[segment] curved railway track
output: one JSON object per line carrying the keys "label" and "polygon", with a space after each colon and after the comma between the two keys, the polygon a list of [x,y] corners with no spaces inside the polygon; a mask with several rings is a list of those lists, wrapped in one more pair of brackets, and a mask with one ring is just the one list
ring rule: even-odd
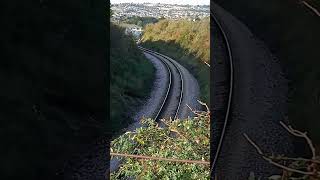
{"label": "curved railway track", "polygon": [[213,95],[214,99],[211,103],[215,108],[211,113],[215,114],[213,124],[214,134],[211,134],[212,136],[211,150],[213,155],[214,155],[211,160],[211,178],[215,179],[216,172],[215,171],[222,146],[226,132],[230,117],[231,106],[233,93],[234,79],[234,75],[233,58],[231,49],[228,37],[219,21],[213,12],[211,12],[211,16],[213,20],[214,30],[213,32],[216,33],[216,36],[220,36],[216,39],[220,39],[220,42],[214,42],[210,44],[215,44],[215,46],[220,46],[219,49],[223,51],[219,59],[214,59],[213,64],[213,88]]}
{"label": "curved railway track", "polygon": [[[180,118],[179,113],[181,109],[181,105],[183,100],[184,89],[183,74],[181,70],[177,64],[170,58],[166,56],[148,49],[138,46],[143,52],[148,54],[157,59],[164,64],[168,74],[168,81],[166,89],[163,97],[160,97],[164,99],[162,99],[159,104],[159,108],[155,110],[153,117],[158,123],[160,119],[174,117],[174,119]],[[121,160],[114,160],[112,167],[110,170],[111,172],[117,169],[118,166],[121,162]]]}
{"label": "curved railway track", "polygon": [[[174,111],[170,117],[174,117],[174,119],[178,119],[179,112],[183,98],[184,85],[183,80],[183,74],[178,66],[174,63],[172,59],[166,56],[148,49],[147,49],[140,46],[139,47],[143,52],[147,53],[161,61],[165,66],[169,75],[169,80],[165,96],[164,97],[162,103],[153,119],[157,121],[162,118],[164,118],[164,115],[168,107],[169,101],[173,100],[174,101],[176,100],[174,99],[170,99],[172,93],[177,86],[179,87],[179,91],[180,91],[177,103],[176,102],[176,107]],[[176,84],[176,82],[174,79],[174,75],[174,71],[177,71],[179,75],[179,84]],[[176,69],[171,68],[170,64],[171,65]]]}
{"label": "curved railway track", "polygon": [[[158,123],[160,119],[169,119],[167,118],[179,119],[186,118],[192,116],[191,112],[188,112],[188,108],[184,107],[183,104],[188,104],[194,107],[194,108],[198,108],[200,106],[195,102],[198,97],[198,89],[199,87],[194,77],[182,66],[177,62],[169,57],[145,48],[138,46],[143,52],[154,58],[162,64],[164,69],[162,73],[167,73],[167,82],[162,83],[167,87],[162,87],[164,92],[159,94],[159,101],[157,100],[155,108],[148,116],[154,118]],[[121,159],[111,159],[109,171],[111,172],[115,171],[121,163]],[[136,127],[140,127],[139,122],[135,122],[126,130],[132,130],[136,128]],[[165,125],[160,122],[160,126]]]}

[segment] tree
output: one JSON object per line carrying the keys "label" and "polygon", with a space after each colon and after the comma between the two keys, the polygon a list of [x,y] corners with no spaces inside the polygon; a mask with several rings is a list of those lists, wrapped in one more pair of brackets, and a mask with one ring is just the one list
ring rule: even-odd
{"label": "tree", "polygon": [[140,19],[137,23],[137,27],[138,26],[142,27],[143,25],[143,23]]}

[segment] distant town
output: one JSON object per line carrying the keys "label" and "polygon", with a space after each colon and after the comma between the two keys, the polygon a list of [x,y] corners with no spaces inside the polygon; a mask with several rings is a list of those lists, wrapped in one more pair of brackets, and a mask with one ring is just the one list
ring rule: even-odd
{"label": "distant town", "polygon": [[111,21],[115,23],[124,27],[126,34],[130,34],[139,41],[144,30],[143,29],[146,24],[158,22],[161,19],[168,19],[172,20],[185,19],[191,21],[196,21],[206,17],[210,17],[210,9],[209,5],[179,5],[175,4],[147,3],[140,3],[142,4],[134,3],[122,3],[118,4],[112,4],[111,6],[112,14]]}
{"label": "distant town", "polygon": [[157,4],[149,3],[144,3],[140,4],[134,3],[121,3],[119,4],[112,4],[111,7],[113,14],[111,20],[114,21],[120,21],[129,17],[137,16],[140,17],[152,17],[156,18],[177,19],[185,19],[192,20],[201,19],[210,16],[210,5],[183,5],[171,4],[167,4],[155,3]]}

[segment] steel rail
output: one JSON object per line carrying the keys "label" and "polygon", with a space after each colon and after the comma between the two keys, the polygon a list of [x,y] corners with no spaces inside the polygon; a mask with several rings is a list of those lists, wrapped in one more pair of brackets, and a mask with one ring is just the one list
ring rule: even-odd
{"label": "steel rail", "polygon": [[177,109],[175,114],[174,119],[177,119],[178,114],[180,109],[183,98],[184,87],[184,83],[183,76],[181,70],[175,62],[173,62],[174,60],[169,57],[159,53],[155,52],[158,55],[166,59],[172,63],[174,67],[178,70],[181,82],[181,88],[179,101]]}
{"label": "steel rail", "polygon": [[[159,56],[167,60],[176,68],[178,72],[180,77],[181,87],[180,93],[179,100],[176,111],[175,112],[174,119],[177,119],[178,115],[181,105],[183,98],[183,94],[184,88],[183,89],[184,84],[183,81],[183,76],[181,71],[179,67],[175,63],[172,59],[166,56],[156,52],[149,49],[144,48],[140,46],[138,46],[139,48],[145,52],[146,52],[155,57],[161,61],[167,66],[168,70],[172,74],[171,70],[167,62],[162,59],[157,56]],[[165,104],[168,99],[168,95],[172,87],[170,84],[170,90],[168,87],[168,90],[164,100],[159,110],[155,119],[156,121],[159,117],[158,116],[160,115],[164,108]],[[172,75],[170,75],[170,78],[172,78]],[[171,85],[171,82],[170,83]]]}
{"label": "steel rail", "polygon": [[223,40],[226,46],[228,55],[230,76],[229,87],[229,92],[228,96],[227,107],[222,130],[220,135],[219,142],[217,148],[211,167],[211,173],[210,171],[211,177],[215,177],[215,174],[211,174],[214,172],[215,166],[216,168],[218,158],[221,151],[222,146],[224,139],[229,118],[231,109],[231,105],[233,92],[234,76],[233,58],[231,49],[228,37],[223,28],[222,25],[221,25],[213,12],[210,13],[212,18],[221,32],[223,37]]}
{"label": "steel rail", "polygon": [[[169,75],[169,82],[167,88],[166,94],[162,103],[159,110],[154,118],[157,121],[159,117],[159,116],[164,108],[166,102],[168,98],[169,94],[171,90],[172,80],[172,73],[170,68],[168,64],[164,61],[159,58],[156,59],[160,59],[160,60],[166,67],[167,71]],[[141,47],[138,48],[149,54],[155,57],[155,56],[150,53],[152,52],[149,52]]]}
{"label": "steel rail", "polygon": [[[158,120],[161,113],[164,109],[165,105],[168,100],[168,97],[170,92],[172,88],[172,82],[173,77],[171,68],[170,68],[168,63],[164,60],[158,57],[159,56],[160,56],[165,59],[172,63],[175,68],[177,69],[180,75],[181,83],[181,88],[180,97],[178,105],[174,118],[176,119],[177,116],[179,111],[182,100],[183,94],[183,81],[182,74],[180,70],[174,62],[170,60],[170,58],[165,56],[161,54],[145,48],[138,46],[138,48],[144,52],[149,54],[154,57],[160,60],[166,67],[167,71],[169,75],[169,81],[164,99],[162,103],[161,104],[160,108],[154,118],[156,121]],[[113,154],[116,155],[120,155],[118,154]]]}

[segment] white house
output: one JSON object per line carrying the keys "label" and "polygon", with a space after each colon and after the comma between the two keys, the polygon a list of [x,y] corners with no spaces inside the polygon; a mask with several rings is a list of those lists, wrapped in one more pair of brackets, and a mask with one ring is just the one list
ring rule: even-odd
{"label": "white house", "polygon": [[126,34],[132,34],[135,38],[139,39],[141,36],[143,32],[143,31],[142,27],[136,26],[132,26],[134,27],[127,27],[126,30]]}

